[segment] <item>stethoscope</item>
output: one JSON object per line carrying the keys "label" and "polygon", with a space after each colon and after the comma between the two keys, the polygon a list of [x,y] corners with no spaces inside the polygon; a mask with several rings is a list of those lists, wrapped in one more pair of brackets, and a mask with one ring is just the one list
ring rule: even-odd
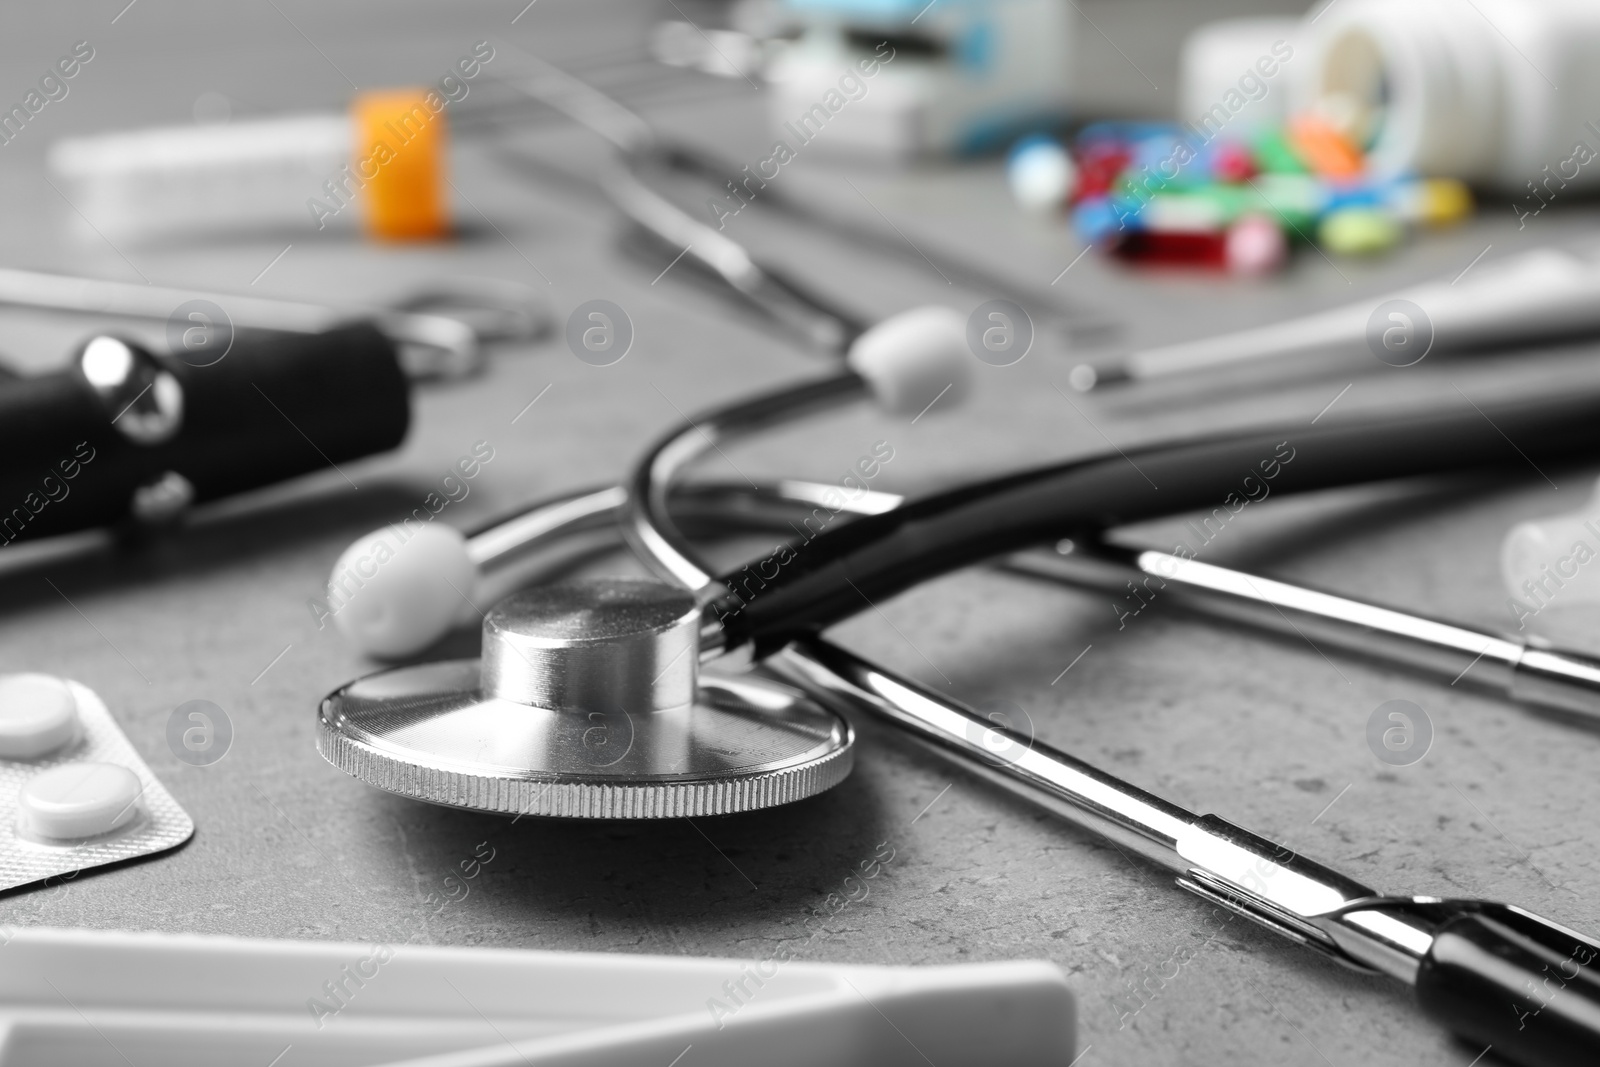
{"label": "stethoscope", "polygon": [[[884,727],[1171,872],[1180,887],[1348,967],[1407,983],[1430,1018],[1519,1062],[1542,1066],[1591,1061],[1600,1043],[1600,943],[1516,907],[1489,901],[1386,895],[1214,815],[1193,813],[833,643],[822,630],[912,586],[961,567],[992,561],[1091,588],[1156,579],[1217,614],[1316,624],[1318,635],[1440,673],[1493,668],[1516,699],[1596,715],[1600,665],[1584,657],[1164,553],[1120,547],[1098,536],[1121,525],[1209,507],[1233,490],[1241,474],[1291,440],[1297,458],[1277,472],[1273,491],[1287,493],[1592,455],[1600,446],[1596,396],[1577,393],[1194,438],[1025,470],[910,501],[866,490],[841,500],[834,487],[798,481],[750,487],[677,484],[697,456],[764,426],[867,396],[906,411],[940,385],[957,393],[965,340],[951,314],[923,309],[861,331],[847,344],[847,370],[702,414],[646,451],[625,484],[555,497],[466,537],[438,526],[381,530],[351,548],[344,560],[390,554],[334,619],[362,648],[400,657],[426,646],[483,605],[481,658],[392,667],[339,688],[318,707],[318,751],[349,774],[397,794],[455,807],[517,815],[607,818],[675,817],[757,810],[821,793],[849,773],[856,734],[845,716]],[[769,556],[721,576],[701,556],[690,534],[790,530]],[[660,580],[589,577],[520,588],[622,539]],[[820,507],[849,518],[812,535],[799,524]]]}
{"label": "stethoscope", "polygon": [[[1521,910],[1489,902],[1386,896],[1212,815],[1196,815],[829,642],[818,631],[922,580],[1074,533],[1089,576],[1072,580],[1094,588],[1105,573],[1162,575],[1171,554],[1095,545],[1084,533],[1199,505],[1226,488],[1244,461],[1271,452],[1282,432],[1225,435],[1058,464],[908,502],[868,490],[843,503],[852,519],[766,559],[771,565],[715,577],[693,546],[690,532],[791,531],[838,487],[795,481],[759,488],[675,485],[708,438],[724,444],[751,428],[753,411],[775,421],[862,395],[871,385],[853,370],[702,415],[646,452],[625,487],[563,495],[466,537],[430,525],[411,535],[437,566],[380,568],[335,621],[365,647],[397,653],[430,643],[457,621],[460,606],[551,574],[573,559],[624,539],[664,581],[570,580],[510,594],[483,615],[483,658],[391,668],[338,689],[319,708],[319,748],[330,761],[371,784],[434,803],[519,815],[662,817],[752,810],[819,793],[847,774],[854,735],[839,712],[886,724],[972,771],[1172,871],[1179,886],[1355,969],[1385,973],[1416,987],[1423,1008],[1448,1026],[1532,1064],[1563,1063],[1569,1050],[1593,1047],[1597,989],[1582,968],[1525,1028],[1507,1008],[1562,962],[1588,963],[1600,945]],[[1351,637],[1393,636],[1373,646],[1444,672],[1477,658],[1524,682],[1513,693],[1593,713],[1600,675],[1592,662],[1400,612],[1181,559],[1166,580],[1225,605],[1290,610]],[[1279,474],[1279,493],[1492,466],[1505,460],[1472,417],[1452,411],[1327,425],[1296,437],[1297,460]],[[1483,411],[1506,432],[1532,443],[1532,459],[1595,450],[1594,397],[1498,402]],[[760,661],[759,672],[730,674],[716,662]],[[1144,476],[1165,487],[1155,500]]]}

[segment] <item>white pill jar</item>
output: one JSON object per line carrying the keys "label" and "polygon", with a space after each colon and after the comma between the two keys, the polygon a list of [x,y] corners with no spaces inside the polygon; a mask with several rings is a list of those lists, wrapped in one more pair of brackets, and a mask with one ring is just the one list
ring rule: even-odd
{"label": "white pill jar", "polygon": [[1524,193],[1534,186],[1547,201],[1549,192],[1600,185],[1600,8],[1598,0],[1333,0],[1310,13],[1294,46],[1305,55],[1295,77],[1298,110],[1315,110],[1367,149],[1371,167],[1380,174],[1412,173],[1457,178],[1482,186]]}

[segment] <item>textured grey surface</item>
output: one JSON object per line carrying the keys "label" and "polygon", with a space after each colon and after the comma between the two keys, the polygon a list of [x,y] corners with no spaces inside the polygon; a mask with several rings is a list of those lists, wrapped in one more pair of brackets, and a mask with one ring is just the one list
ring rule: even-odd
{"label": "textured grey surface", "polygon": [[[868,899],[835,917],[811,958],[905,964],[1042,956],[1060,963],[1080,997],[1085,1064],[1465,1065],[1477,1055],[1420,1018],[1394,983],[1355,976],[1209,909],[1114,850],[874,734],[864,738],[855,774],[830,794],[777,811],[687,823],[517,822],[417,804],[361,786],[314,755],[314,705],[324,693],[371,668],[307,610],[337,555],[354,536],[409,510],[477,439],[492,441],[496,458],[442,519],[462,526],[543,493],[617,478],[641,444],[698,407],[815,372],[818,364],[661,269],[619,252],[616,223],[585,177],[596,156],[586,137],[549,122],[508,139],[537,165],[519,172],[465,134],[457,139],[455,177],[470,232],[456,244],[391,250],[305,233],[202,246],[118,249],[66,239],[71,211],[43,179],[42,148],[53,136],[137,123],[184,121],[201,92],[222,92],[240,115],[336,105],[350,87],[427,78],[485,37],[500,49],[492,70],[509,73],[521,48],[633,86],[657,121],[744,161],[765,146],[756,94],[747,85],[630,73],[649,18],[630,6],[542,0],[511,25],[520,2],[442,6],[183,5],[115,2],[0,14],[5,100],[78,38],[98,51],[71,93],[0,155],[0,262],[242,290],[285,248],[254,290],[307,297],[377,297],[442,273],[506,277],[539,286],[559,316],[597,296],[624,305],[638,330],[632,353],[609,369],[581,364],[557,341],[499,353],[485,378],[418,394],[414,431],[399,453],[310,477],[132,557],[81,559],[0,579],[0,670],[53,671],[93,686],[200,828],[192,844],[173,855],[0,901],[4,922],[266,936],[762,957],[787,937],[885,840],[897,856]],[[1594,734],[1485,696],[1285,641],[1195,622],[1155,606],[1121,630],[1104,600],[977,570],[941,579],[838,628],[841,639],[969,702],[1004,698],[1026,707],[1040,737],[1196,810],[1216,812],[1385,890],[1483,895],[1513,901],[1582,929],[1600,930]],[[1248,370],[1178,406],[1063,398],[1066,346],[1052,334],[1013,368],[979,367],[972,403],[907,425],[854,410],[777,433],[730,453],[739,473],[834,478],[880,438],[896,450],[877,486],[910,489],[1170,434],[1271,420],[1309,423],[1346,386],[1337,414],[1595,377],[1590,347],[1395,370],[1368,364],[1288,383]],[[1310,253],[1285,277],[1259,283],[1121,274],[1091,255],[1050,286],[1078,251],[1066,234],[1013,212],[994,164],[893,174],[804,159],[782,180],[864,228],[978,261],[1122,327],[1125,342],[1172,340],[1354,299],[1544,241],[1578,242],[1595,227],[1589,208],[1552,209],[1519,233],[1503,203],[1489,202],[1480,221],[1373,264],[1330,263]],[[1515,518],[1578,507],[1595,471],[1555,470],[1472,491],[1363,490],[1251,507],[1206,554],[1495,629],[1510,625],[1494,564],[1500,538]],[[746,212],[736,233],[874,317],[936,299],[967,309],[993,294],[950,287],[914,256],[850,253],[814,230]],[[1363,739],[1369,713],[1393,697],[1422,704],[1439,735],[1427,759],[1407,769],[1380,765]],[[217,702],[236,726],[232,752],[207,768],[181,764],[163,739],[169,712],[191,698]],[[84,325],[5,311],[3,348],[17,361],[44,367]],[[1129,990],[1187,946],[1195,957],[1133,1016]],[[457,902],[444,880],[487,839],[497,856]],[[1145,32],[1110,4],[1090,6],[1111,37]]]}

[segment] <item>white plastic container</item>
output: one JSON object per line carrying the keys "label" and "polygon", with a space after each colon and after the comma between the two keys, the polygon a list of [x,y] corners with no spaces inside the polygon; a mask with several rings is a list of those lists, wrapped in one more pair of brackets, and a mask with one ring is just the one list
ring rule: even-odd
{"label": "white plastic container", "polygon": [[1315,108],[1367,147],[1372,167],[1381,174],[1413,172],[1539,195],[1527,206],[1534,210],[1561,192],[1600,185],[1600,4],[1595,0],[1339,0],[1309,17],[1295,47],[1304,50],[1304,64],[1296,71],[1297,108]]}
{"label": "white plastic container", "polygon": [[[240,123],[157,128],[66,140],[51,147],[50,169],[68,184],[86,223],[115,240],[138,240],[157,235],[233,233],[267,229],[305,229],[310,221],[305,201],[310,197],[326,197],[323,186],[352,159],[354,134],[349,116],[327,113]],[[345,230],[359,226],[358,213],[344,210],[329,217],[329,224]]]}
{"label": "white plastic container", "polygon": [[47,163],[68,187],[85,236],[112,241],[202,235],[235,235],[270,230],[302,232],[359,227],[379,240],[437,239],[449,233],[446,96],[429,88],[367,91],[356,95],[348,113],[285,117],[237,123],[153,128],[64,140],[52,146]]}
{"label": "white plastic container", "polygon": [[770,130],[787,149],[752,166],[767,181],[791,158],[812,152],[892,160],[985,151],[1002,146],[1032,124],[1060,118],[1067,108],[1075,6],[1064,0],[964,0],[929,4],[926,0],[786,0],[786,8],[803,27],[800,38],[780,53],[767,71]]}
{"label": "white plastic container", "polygon": [[1296,56],[1291,42],[1300,36],[1300,22],[1294,18],[1255,18],[1225,19],[1198,27],[1185,40],[1180,59],[1179,119],[1191,123],[1201,123],[1214,108],[1237,96],[1246,102],[1232,113],[1235,131],[1282,122],[1287,117],[1290,75],[1278,71],[1293,66]]}

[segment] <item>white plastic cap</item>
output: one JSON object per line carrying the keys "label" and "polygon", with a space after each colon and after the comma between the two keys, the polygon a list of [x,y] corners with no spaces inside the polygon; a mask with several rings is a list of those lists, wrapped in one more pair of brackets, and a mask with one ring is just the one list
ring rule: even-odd
{"label": "white plastic cap", "polygon": [[23,784],[17,796],[24,830],[36,836],[57,839],[79,839],[106,833],[132,822],[139,813],[138,801],[143,791],[142,783],[134,772],[119,764],[104,762],[79,762],[64,764],[39,773]]}
{"label": "white plastic cap", "polygon": [[78,716],[76,698],[65,680],[33,672],[0,676],[0,757],[12,759],[35,759],[57,749],[71,741],[77,734]]}
{"label": "white plastic cap", "polygon": [[1501,548],[1501,572],[1506,588],[1512,599],[1536,613],[1547,606],[1572,607],[1600,603],[1600,482],[1593,497],[1583,512],[1527,521],[1518,524],[1507,533]]}
{"label": "white plastic cap", "polygon": [[470,606],[477,575],[462,533],[438,521],[424,526],[389,526],[358,539],[338,559],[329,580],[328,603],[335,624],[344,636],[368,655],[394,659],[419,652],[443,637]]}
{"label": "white plastic cap", "polygon": [[847,354],[847,364],[868,382],[879,405],[896,414],[918,416],[937,399],[942,403],[955,403],[966,397],[973,357],[966,340],[966,316],[949,307],[929,305],[902,312],[879,323],[858,337]]}

